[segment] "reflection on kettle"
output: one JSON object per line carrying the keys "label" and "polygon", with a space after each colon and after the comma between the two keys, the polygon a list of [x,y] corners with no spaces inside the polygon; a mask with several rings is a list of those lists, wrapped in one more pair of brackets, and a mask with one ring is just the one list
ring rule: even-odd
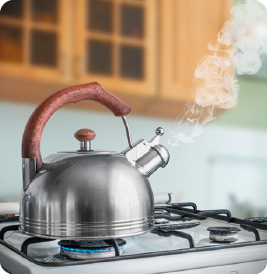
{"label": "reflection on kettle", "polygon": [[[22,143],[23,173],[23,188],[20,200],[20,229],[30,235],[47,238],[78,239],[105,239],[126,237],[141,234],[154,228],[154,205],[152,189],[147,178],[160,167],[165,167],[169,160],[169,154],[166,148],[159,144],[160,137],[164,132],[162,128],[156,129],[156,136],[150,141],[140,140],[133,144],[130,135],[129,127],[125,117],[132,109],[129,105],[104,89],[97,83],[89,83],[63,89],[53,94],[42,102],[35,110],[31,116],[25,128]],[[40,143],[42,132],[46,123],[55,111],[67,104],[79,102],[83,100],[92,100],[100,103],[112,111],[114,115],[122,118],[126,131],[129,147],[120,153],[106,150],[94,149],[91,144],[96,134],[90,129],[79,129],[74,135],[80,143],[79,149],[59,152],[42,159],[40,151]]]}

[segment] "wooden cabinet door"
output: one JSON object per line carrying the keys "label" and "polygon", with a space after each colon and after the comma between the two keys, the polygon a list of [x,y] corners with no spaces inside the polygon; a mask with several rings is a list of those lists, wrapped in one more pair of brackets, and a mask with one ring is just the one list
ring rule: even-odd
{"label": "wooden cabinet door", "polygon": [[102,84],[105,88],[114,93],[143,96],[151,96],[155,95],[155,78],[156,74],[155,61],[155,37],[156,27],[155,28],[156,17],[155,10],[156,0],[144,0],[140,1],[132,0],[76,0],[74,9],[75,13],[74,56],[74,67],[75,83],[82,83],[86,82],[97,81]]}
{"label": "wooden cabinet door", "polygon": [[72,42],[71,37],[72,0],[18,0],[8,2],[3,6],[0,15],[0,76],[21,77],[25,79],[36,80],[47,80],[50,82],[69,82],[71,78],[70,62],[71,46]]}
{"label": "wooden cabinet door", "polygon": [[166,100],[174,100],[177,102],[181,102],[193,99],[194,90],[193,85],[194,73],[197,66],[201,59],[208,54],[213,54],[207,49],[208,43],[215,45],[217,40],[218,33],[221,29],[224,22],[230,18],[231,0],[159,0],[159,20],[160,24],[159,41],[159,56],[160,60],[159,71],[159,97]]}

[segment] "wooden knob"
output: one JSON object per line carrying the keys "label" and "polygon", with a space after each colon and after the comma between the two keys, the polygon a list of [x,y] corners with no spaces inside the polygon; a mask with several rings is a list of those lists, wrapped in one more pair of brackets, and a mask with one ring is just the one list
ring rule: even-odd
{"label": "wooden knob", "polygon": [[83,142],[88,141],[92,141],[95,137],[96,136],[95,132],[89,129],[81,129],[77,131],[74,135],[74,136],[78,141]]}

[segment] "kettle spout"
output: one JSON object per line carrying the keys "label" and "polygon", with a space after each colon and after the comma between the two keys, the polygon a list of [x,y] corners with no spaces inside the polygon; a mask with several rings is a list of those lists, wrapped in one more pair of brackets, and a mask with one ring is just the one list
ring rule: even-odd
{"label": "kettle spout", "polygon": [[136,162],[139,166],[139,170],[147,177],[151,175],[160,167],[164,168],[168,163],[170,157],[168,151],[164,146],[160,145],[156,145],[150,148],[152,149],[142,157],[137,160]]}
{"label": "kettle spout", "polygon": [[141,173],[143,173],[147,177],[151,176],[159,167],[164,168],[168,164],[170,157],[168,150],[163,146],[159,144],[160,135],[161,137],[164,133],[164,130],[160,127],[156,129],[156,135],[149,143],[144,140],[140,140],[129,149],[125,151],[125,155],[130,162],[134,163]]}

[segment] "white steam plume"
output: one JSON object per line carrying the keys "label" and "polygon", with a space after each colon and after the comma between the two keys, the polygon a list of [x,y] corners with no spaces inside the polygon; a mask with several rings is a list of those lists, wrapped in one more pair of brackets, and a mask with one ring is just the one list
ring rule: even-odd
{"label": "white steam plume", "polygon": [[4,5],[7,0],[0,0],[0,8]]}
{"label": "white steam plume", "polygon": [[199,135],[203,132],[203,126],[214,119],[213,114],[215,108],[222,108],[227,109],[232,108],[236,105],[237,101],[239,86],[237,82],[236,74],[254,74],[258,72],[262,65],[262,55],[267,54],[267,11],[265,6],[260,2],[256,0],[246,0],[246,4],[238,4],[231,9],[232,19],[226,21],[218,35],[217,46],[208,45],[208,49],[214,54],[205,56],[198,65],[194,74],[196,86],[195,93],[195,103],[187,105],[187,109],[183,117],[177,123],[179,124],[184,123],[189,126],[189,133],[184,133],[175,131],[171,131],[172,136],[169,140],[168,143],[174,146],[178,145],[179,141],[186,143],[190,143],[194,142],[193,138]]}

